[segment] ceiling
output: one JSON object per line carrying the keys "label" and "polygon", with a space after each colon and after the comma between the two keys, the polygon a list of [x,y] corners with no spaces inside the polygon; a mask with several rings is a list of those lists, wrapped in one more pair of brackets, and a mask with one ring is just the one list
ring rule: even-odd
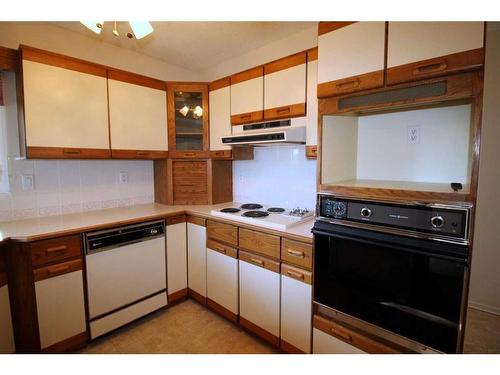
{"label": "ceiling", "polygon": [[103,31],[99,35],[94,33],[78,22],[55,22],[56,25],[96,39],[138,52],[193,71],[201,71],[212,67],[224,61],[288,36],[314,26],[315,22],[151,22],[155,32],[140,40],[126,38],[126,34],[129,30],[128,22],[117,22],[117,29],[120,33],[119,37],[112,35],[113,23],[105,21]]}

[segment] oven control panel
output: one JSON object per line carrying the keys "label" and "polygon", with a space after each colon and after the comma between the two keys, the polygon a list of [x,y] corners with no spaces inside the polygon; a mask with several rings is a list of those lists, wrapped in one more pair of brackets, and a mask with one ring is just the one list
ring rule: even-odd
{"label": "oven control panel", "polygon": [[407,203],[352,199],[334,196],[329,194],[318,194],[317,209],[316,215],[318,220],[332,221],[338,224],[365,227],[367,223],[371,228],[389,229],[394,232],[398,230],[432,234],[464,240],[468,239],[468,224],[471,206],[461,206],[434,204]]}

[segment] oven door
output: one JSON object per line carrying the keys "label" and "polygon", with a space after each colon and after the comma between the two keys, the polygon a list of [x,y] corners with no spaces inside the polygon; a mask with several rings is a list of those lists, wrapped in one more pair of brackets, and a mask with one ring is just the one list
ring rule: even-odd
{"label": "oven door", "polygon": [[460,350],[460,326],[462,297],[467,266],[468,247],[464,246],[417,239],[331,224],[327,223],[317,222],[313,230],[315,251],[314,260],[314,301],[342,313],[369,323],[442,352],[453,353]]}

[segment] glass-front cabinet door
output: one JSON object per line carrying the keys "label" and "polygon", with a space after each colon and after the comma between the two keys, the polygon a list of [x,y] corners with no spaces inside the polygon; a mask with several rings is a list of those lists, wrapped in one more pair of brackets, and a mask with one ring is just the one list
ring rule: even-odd
{"label": "glass-front cabinet door", "polygon": [[173,157],[202,157],[209,151],[208,130],[208,86],[203,84],[187,84],[170,84],[167,86],[168,104],[168,127],[169,149]]}

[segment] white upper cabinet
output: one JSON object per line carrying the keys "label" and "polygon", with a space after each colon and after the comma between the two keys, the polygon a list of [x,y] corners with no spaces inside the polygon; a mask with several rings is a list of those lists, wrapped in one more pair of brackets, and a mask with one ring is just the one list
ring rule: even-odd
{"label": "white upper cabinet", "polygon": [[118,77],[114,80],[115,74],[110,70],[109,75],[109,103],[111,138],[111,149],[116,150],[136,150],[159,151],[167,151],[168,147],[167,126],[167,110],[166,87],[165,83],[150,79],[143,79],[141,84],[136,84],[123,81]]}
{"label": "white upper cabinet", "polygon": [[385,22],[361,22],[349,23],[326,22],[319,25],[318,49],[318,97],[326,97],[334,95],[382,86],[385,66]]}
{"label": "white upper cabinet", "polygon": [[264,88],[263,67],[261,66],[231,76],[231,123],[234,125],[261,121],[263,118],[264,92]]}
{"label": "white upper cabinet", "polygon": [[[61,57],[54,61],[37,55],[23,49],[22,57],[25,129],[26,133],[26,143],[28,147],[28,157],[36,157],[36,154],[30,154],[30,147],[39,147],[105,149],[109,156],[108,108],[106,70],[102,68],[92,66],[88,67],[82,63],[68,64],[68,69],[60,67],[65,63]],[[47,59],[48,63],[37,62]],[[70,155],[76,151],[69,150]]]}
{"label": "white upper cabinet", "polygon": [[213,82],[209,87],[209,108],[210,144],[210,150],[230,150],[231,147],[223,144],[221,138],[231,134],[231,91],[229,77],[221,80]]}
{"label": "white upper cabinet", "polygon": [[306,145],[317,145],[318,111],[317,88],[317,75],[318,71],[317,48],[312,50],[308,51],[307,74],[307,107],[306,130]]}
{"label": "white upper cabinet", "polygon": [[306,112],[306,64],[307,60],[305,51],[264,65],[264,119],[267,120],[303,116]]}

